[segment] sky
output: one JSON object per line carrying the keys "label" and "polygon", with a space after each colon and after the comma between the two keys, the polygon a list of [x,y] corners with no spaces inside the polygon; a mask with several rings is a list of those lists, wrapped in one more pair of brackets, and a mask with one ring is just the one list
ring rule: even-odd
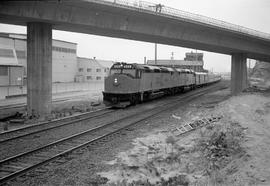
{"label": "sky", "polygon": [[[189,12],[206,16],[253,29],[263,32],[270,33],[270,0],[152,0],[148,0],[148,2],[160,4],[170,7]],[[53,30],[53,39],[63,40],[78,43],[77,54],[80,57],[85,57],[119,61],[135,63],[143,63],[145,57],[148,59],[154,59],[154,43],[141,42],[137,41],[114,38],[92,35],[69,32]],[[231,56],[197,50],[199,52],[203,52],[205,65],[204,68],[215,72],[230,72],[231,68]],[[185,57],[185,53],[191,51],[195,52],[196,49],[192,49],[158,44],[158,59],[170,59],[173,51],[174,59],[182,59]],[[4,32],[21,33],[26,34],[26,27],[12,25],[0,24],[0,32]],[[254,64],[253,60],[250,64]]]}

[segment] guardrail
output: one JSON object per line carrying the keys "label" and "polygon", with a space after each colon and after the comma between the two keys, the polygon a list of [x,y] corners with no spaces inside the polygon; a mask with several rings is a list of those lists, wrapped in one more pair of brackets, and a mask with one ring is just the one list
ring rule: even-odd
{"label": "guardrail", "polygon": [[86,0],[84,1],[106,4],[108,4],[112,6],[120,6],[122,7],[135,9],[141,11],[146,11],[163,16],[169,16],[178,19],[195,22],[212,26],[218,27],[218,28],[239,33],[266,40],[270,41],[270,34],[251,29],[241,26],[223,21],[212,18],[205,16],[184,11],[169,7],[159,4],[154,4],[149,2],[137,0]]}

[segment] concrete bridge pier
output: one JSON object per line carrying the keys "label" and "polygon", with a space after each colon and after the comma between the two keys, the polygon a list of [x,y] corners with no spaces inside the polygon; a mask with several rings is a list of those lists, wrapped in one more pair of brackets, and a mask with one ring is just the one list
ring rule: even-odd
{"label": "concrete bridge pier", "polygon": [[27,25],[27,106],[28,116],[33,116],[42,119],[51,114],[52,100],[52,26],[51,24],[36,22],[28,22]]}
{"label": "concrete bridge pier", "polygon": [[231,91],[232,95],[236,95],[240,93],[245,89],[247,88],[247,59],[246,54],[240,53],[234,53],[236,54],[232,54],[231,67]]}

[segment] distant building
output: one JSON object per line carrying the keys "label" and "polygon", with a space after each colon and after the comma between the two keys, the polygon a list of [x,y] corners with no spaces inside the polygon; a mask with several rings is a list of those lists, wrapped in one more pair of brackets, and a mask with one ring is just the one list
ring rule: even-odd
{"label": "distant building", "polygon": [[75,79],[76,82],[80,82],[99,81],[104,81],[105,77],[107,77],[108,76],[110,67],[112,66],[114,62],[109,60],[101,60],[94,58],[95,59],[85,58],[78,57],[77,60],[77,65],[78,65],[77,69],[78,69]]}
{"label": "distant building", "polygon": [[[76,74],[77,70],[77,53],[76,55],[77,48],[77,44],[69,42],[57,40],[53,40],[52,43],[52,82],[74,82],[74,78]],[[22,34],[0,33],[0,64],[6,64],[21,65],[23,68],[23,75],[27,78],[27,50],[26,35]]]}
{"label": "distant building", "polygon": [[205,71],[203,68],[204,63],[203,58],[203,53],[196,53],[190,52],[192,53],[186,53],[186,58],[185,56],[184,60],[166,59],[158,59],[157,61],[153,60],[149,60],[148,59],[147,64],[152,65],[162,66],[177,67],[187,69],[191,69],[197,72],[203,72]]}

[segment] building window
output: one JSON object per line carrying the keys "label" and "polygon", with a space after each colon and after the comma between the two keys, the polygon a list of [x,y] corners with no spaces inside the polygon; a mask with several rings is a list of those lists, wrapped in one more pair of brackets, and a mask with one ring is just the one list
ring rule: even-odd
{"label": "building window", "polygon": [[92,80],[92,76],[87,76],[87,80]]}
{"label": "building window", "polygon": [[91,68],[87,68],[87,72],[91,72],[93,70]]}
{"label": "building window", "polygon": [[8,67],[0,66],[0,76],[8,76]]}
{"label": "building window", "polygon": [[72,53],[76,54],[76,50],[75,49],[65,48],[53,46],[52,49],[54,51],[68,53]]}
{"label": "building window", "polygon": [[98,76],[97,75],[96,80],[101,80],[101,78],[102,77]]}
{"label": "building window", "polygon": [[11,49],[0,49],[0,57],[13,58],[14,57],[13,50]]}
{"label": "building window", "polygon": [[79,72],[83,72],[83,68],[79,68]]}
{"label": "building window", "polygon": [[20,50],[16,50],[16,52],[17,58],[24,59],[26,58],[26,51]]}
{"label": "building window", "polygon": [[96,69],[96,72],[101,72],[101,69]]}

